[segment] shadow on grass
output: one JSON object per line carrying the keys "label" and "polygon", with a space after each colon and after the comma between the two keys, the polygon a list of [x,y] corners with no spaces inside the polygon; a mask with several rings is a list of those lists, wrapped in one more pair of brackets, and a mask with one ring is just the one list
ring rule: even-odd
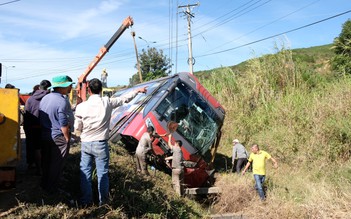
{"label": "shadow on grass", "polygon": [[79,168],[80,158],[80,147],[76,147],[72,148],[65,164],[61,184],[61,188],[66,192],[64,195],[54,196],[44,193],[40,188],[40,177],[29,178],[25,175],[21,176],[19,188],[16,188],[16,192],[17,208],[15,202],[12,208],[15,209],[9,216],[28,214],[30,219],[50,215],[53,217],[86,218],[108,217],[121,218],[202,218],[201,209],[196,208],[192,202],[185,198],[178,197],[171,187],[171,183],[170,176],[161,172],[150,172],[151,176],[136,175],[134,162],[130,155],[121,148],[112,145],[111,148],[109,175],[110,189],[110,205],[98,206],[98,197],[96,171],[94,171],[93,180],[93,188],[94,206],[83,208],[79,206],[80,192],[80,172]]}
{"label": "shadow on grass", "polygon": [[[201,218],[200,214],[192,209],[192,207],[183,199],[176,196],[170,185],[170,181],[164,180],[165,174],[158,172],[150,172],[150,176],[136,174],[134,161],[130,155],[123,148],[114,145],[110,145],[110,159],[109,172],[110,194],[110,205],[97,208],[92,207],[83,215],[91,217],[105,215],[114,210],[119,209],[124,212],[118,214],[119,217],[125,216],[128,218],[134,217],[139,218],[149,217],[174,218]],[[67,161],[64,174],[64,178],[69,179],[64,184],[66,191],[70,192],[74,200],[79,200],[80,192],[79,183],[79,170],[80,152],[70,155]],[[93,181],[93,191],[94,203],[98,204],[98,197],[96,172],[94,170]]]}
{"label": "shadow on grass", "polygon": [[[218,153],[217,153],[214,161],[214,165],[216,172],[223,173],[233,173],[233,167],[237,166],[236,165],[237,160],[236,159],[233,165],[232,162],[232,157],[229,157],[225,155]],[[252,172],[252,165],[248,168],[247,172]],[[235,169],[234,167],[234,171],[235,173]]]}
{"label": "shadow on grass", "polygon": [[115,174],[111,175],[110,181],[113,188],[111,188],[111,196],[112,200],[111,205],[115,208],[122,207],[129,218],[134,217],[140,218],[143,217],[156,217],[154,216],[165,218],[181,218],[200,217],[200,215],[191,208],[182,198],[178,198],[175,193],[169,191],[165,191],[165,188],[172,191],[172,188],[167,185],[163,185],[167,187],[157,187],[155,180],[162,180],[157,183],[169,183],[167,182],[163,182],[162,179],[151,175],[149,176],[136,175],[128,168],[113,166],[110,171]]}
{"label": "shadow on grass", "polygon": [[223,154],[217,153],[214,161],[214,165],[216,172],[225,173],[230,173],[232,170],[232,163],[231,159],[233,158],[227,156]]}

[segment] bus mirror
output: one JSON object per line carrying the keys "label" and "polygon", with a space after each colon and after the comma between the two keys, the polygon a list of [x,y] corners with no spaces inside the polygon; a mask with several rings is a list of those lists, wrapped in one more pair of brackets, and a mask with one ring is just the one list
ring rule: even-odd
{"label": "bus mirror", "polygon": [[177,123],[173,121],[169,121],[167,125],[168,131],[171,133],[175,132],[178,127],[178,123]]}

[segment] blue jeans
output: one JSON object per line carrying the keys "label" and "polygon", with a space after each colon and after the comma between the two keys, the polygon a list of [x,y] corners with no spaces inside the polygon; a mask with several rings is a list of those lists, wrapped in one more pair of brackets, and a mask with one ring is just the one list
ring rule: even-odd
{"label": "blue jeans", "polygon": [[95,162],[97,173],[98,181],[99,203],[101,205],[108,202],[109,184],[108,172],[109,162],[109,150],[107,141],[95,141],[91,142],[82,142],[81,147],[80,175],[82,196],[81,203],[84,205],[89,205],[93,203],[92,192],[92,182],[93,161],[95,158]]}
{"label": "blue jeans", "polygon": [[255,182],[255,187],[259,194],[261,200],[265,200],[265,194],[263,189],[263,185],[265,180],[265,175],[262,175],[254,174],[254,178],[256,183]]}

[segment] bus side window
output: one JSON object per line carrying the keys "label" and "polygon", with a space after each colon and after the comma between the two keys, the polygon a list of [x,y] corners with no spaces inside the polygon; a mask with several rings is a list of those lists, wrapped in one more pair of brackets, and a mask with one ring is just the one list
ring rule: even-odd
{"label": "bus side window", "polygon": [[157,105],[156,112],[161,116],[161,120],[165,118],[168,118],[169,114],[167,113],[168,111],[169,106],[170,108],[170,100],[169,102],[168,97],[166,97],[159,105],[158,107]]}

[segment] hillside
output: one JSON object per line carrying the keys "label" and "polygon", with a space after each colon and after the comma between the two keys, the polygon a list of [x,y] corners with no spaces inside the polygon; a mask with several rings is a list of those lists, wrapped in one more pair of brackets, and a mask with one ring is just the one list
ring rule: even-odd
{"label": "hillside", "polygon": [[[215,70],[205,77],[199,76],[206,88],[218,98],[220,103],[224,105],[226,110],[226,118],[219,153],[230,156],[232,139],[238,138],[249,148],[253,143],[257,143],[276,158],[280,164],[279,169],[273,169],[269,162],[267,180],[269,199],[265,205],[259,207],[260,213],[249,207],[257,202],[257,197],[252,200],[245,200],[244,207],[239,211],[256,218],[345,218],[350,213],[347,207],[351,201],[350,197],[351,179],[350,158],[351,128],[351,104],[349,100],[351,96],[351,77],[335,75],[329,68],[329,60],[332,55],[328,46],[305,49],[279,51],[274,55],[267,55],[248,61],[237,66]],[[249,178],[242,178],[224,174],[226,178],[224,185],[235,184],[236,188],[229,188],[228,193],[236,192],[241,193],[243,188],[250,191],[249,197],[256,194],[252,189],[253,180]],[[228,196],[226,202],[223,196],[217,205],[220,212],[232,212],[235,206],[228,203],[233,199]]]}
{"label": "hillside", "polygon": [[[333,74],[329,67],[329,60],[332,55],[329,49],[330,45],[294,50],[279,50],[275,55],[267,55],[249,60],[238,65],[196,73],[202,84],[216,97],[226,110],[226,116],[222,137],[215,164],[219,176],[216,183],[222,189],[222,193],[217,196],[178,198],[171,188],[170,176],[158,171],[154,172],[150,178],[135,175],[133,158],[121,147],[115,144],[111,149],[111,204],[100,207],[80,208],[76,202],[79,196],[79,147],[73,147],[65,171],[65,190],[72,194],[59,204],[59,197],[43,197],[35,185],[31,185],[30,190],[24,188],[26,173],[21,174],[22,180],[16,191],[17,200],[6,214],[7,218],[165,218],[208,218],[214,214],[230,214],[252,218],[346,218],[351,214],[349,207],[351,200],[351,101],[351,79]],[[251,173],[241,176],[230,173],[232,142],[236,137],[249,149],[253,143],[257,143],[278,160],[279,166],[276,170],[268,162],[266,183],[267,189],[267,201],[260,202],[254,188],[254,182]]]}
{"label": "hillside", "polygon": [[[331,49],[332,45],[333,44],[327,44],[329,45],[318,46],[307,48],[293,49],[292,52],[292,60],[296,62],[297,61],[301,62],[306,65],[307,65],[313,69],[317,69],[322,67],[324,68],[329,65],[327,63],[333,55],[333,53]],[[202,78],[206,77],[205,78],[213,72],[219,70],[227,68],[229,68],[234,71],[244,71],[247,67],[249,60],[243,62],[233,66],[230,66],[222,68],[212,69],[213,70],[200,71],[193,73],[198,77]],[[325,68],[324,72],[329,72],[329,70]],[[269,56],[271,55],[266,55],[262,57]]]}

